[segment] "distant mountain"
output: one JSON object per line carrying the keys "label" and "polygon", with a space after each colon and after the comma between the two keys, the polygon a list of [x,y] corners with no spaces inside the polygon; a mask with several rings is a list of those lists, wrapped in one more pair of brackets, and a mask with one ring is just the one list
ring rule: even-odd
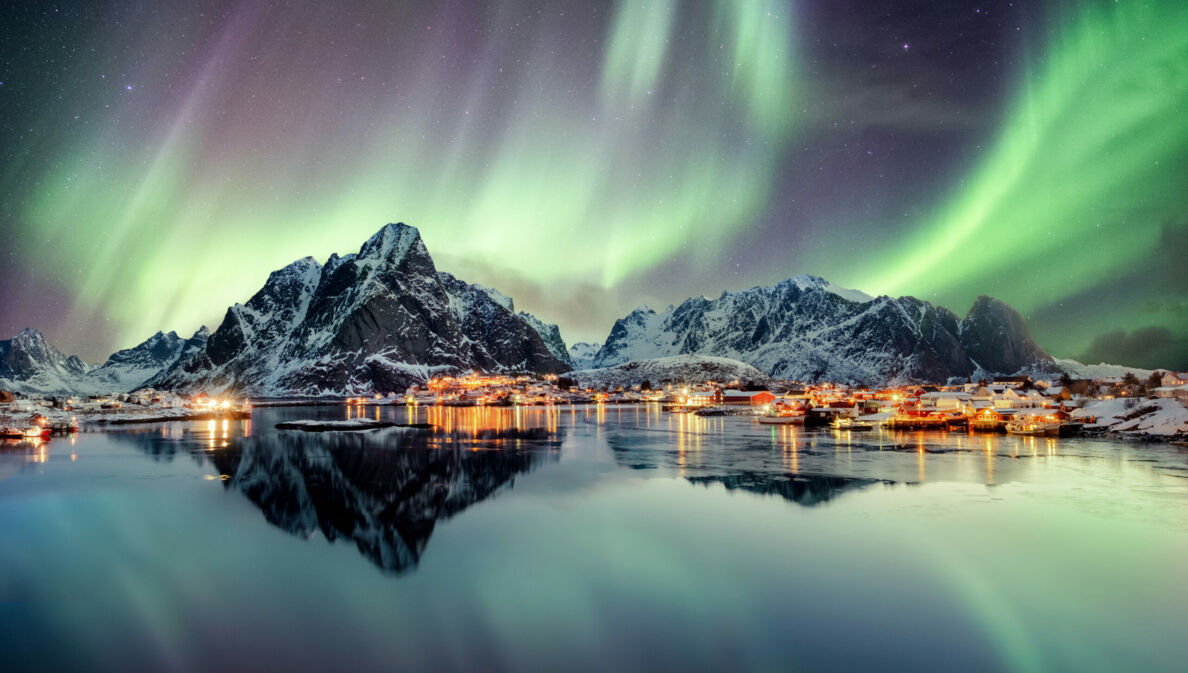
{"label": "distant mountain", "polygon": [[600,349],[600,344],[596,344],[585,342],[580,342],[571,345],[568,350],[570,360],[575,370],[593,369],[594,361]]}
{"label": "distant mountain", "polygon": [[78,381],[91,370],[92,366],[73,355],[67,356],[47,342],[43,334],[35,329],[25,329],[11,339],[0,340],[0,389],[28,393],[65,393],[74,392]]}
{"label": "distant mountain", "polygon": [[205,344],[207,332],[205,326],[189,339],[183,339],[174,332],[164,333],[159,331],[141,344],[112,354],[104,364],[88,373],[82,386],[96,391],[115,392],[126,392],[137,388],[179,360],[194,354]]}
{"label": "distant mountain", "polygon": [[746,363],[727,358],[698,355],[679,355],[668,357],[632,361],[607,368],[575,371],[566,375],[585,387],[631,387],[647,381],[654,386],[658,387],[664,384],[693,384],[711,381],[726,383],[735,381],[767,383],[770,379],[765,373]]}
{"label": "distant mountain", "polygon": [[1032,340],[1022,317],[1011,307],[990,297],[979,297],[963,320],[949,310],[912,297],[868,297],[854,291],[844,290],[814,276],[797,276],[770,287],[757,287],[739,292],[724,292],[718,299],[694,298],[660,313],[644,306],[616,322],[592,364],[600,368],[637,360],[684,354],[713,355],[741,360],[774,377],[805,381],[833,381],[860,384],[911,382],[942,382],[949,379],[1056,370],[1050,356]]}
{"label": "distant mountain", "polygon": [[0,343],[0,388],[31,394],[103,394],[127,392],[143,386],[149,380],[178,361],[194,354],[204,346],[208,331],[203,327],[189,339],[182,339],[174,332],[158,332],[136,346],[113,353],[102,366],[90,365],[73,356],[67,357],[46,341],[43,335],[36,330],[28,329],[12,339]]}
{"label": "distant mountain", "polygon": [[332,255],[324,267],[309,256],[271,274],[264,286],[245,304],[234,304],[200,351],[182,360],[148,382],[151,386],[179,390],[234,390],[256,395],[298,395],[347,394],[400,391],[436,372],[468,370],[562,373],[571,367],[552,353],[536,326],[513,312],[511,300],[496,292],[438,272],[415,227],[390,223],[365,242],[357,254]]}
{"label": "distant mountain", "polygon": [[1086,379],[1123,378],[1127,373],[1131,373],[1144,381],[1156,370],[1152,370],[1113,364],[1101,363],[1095,365],[1082,363],[1074,359],[1063,359],[1057,358],[1053,361],[1059,369],[1067,373],[1074,379]]}

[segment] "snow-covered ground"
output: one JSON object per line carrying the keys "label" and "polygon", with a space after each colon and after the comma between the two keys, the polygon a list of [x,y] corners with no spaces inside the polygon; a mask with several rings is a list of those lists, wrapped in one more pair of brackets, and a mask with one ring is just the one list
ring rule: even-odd
{"label": "snow-covered ground", "polygon": [[1105,430],[1121,433],[1133,433],[1164,437],[1181,436],[1188,436],[1188,408],[1181,401],[1174,399],[1117,398],[1112,400],[1093,401],[1073,413],[1074,419],[1090,417],[1095,417],[1095,423],[1084,426],[1090,430]]}

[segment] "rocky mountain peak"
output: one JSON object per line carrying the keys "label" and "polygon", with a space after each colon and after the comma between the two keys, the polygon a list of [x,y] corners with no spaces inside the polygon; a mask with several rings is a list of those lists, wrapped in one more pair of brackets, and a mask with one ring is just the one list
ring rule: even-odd
{"label": "rocky mountain peak", "polygon": [[569,369],[565,345],[545,343],[551,336],[561,337],[556,329],[512,312],[512,300],[493,290],[465,283],[446,273],[438,273],[417,229],[401,223],[387,224],[363,244],[357,254],[331,257],[322,268],[307,257],[271,275],[267,284],[243,306],[234,305],[200,350],[150,382],[153,386],[183,389],[240,390],[256,395],[347,394],[400,391],[436,372],[475,369],[490,371],[506,370],[560,373]]}
{"label": "rocky mountain peak", "polygon": [[61,392],[70,390],[70,381],[86,374],[92,367],[75,356],[66,356],[46,340],[39,330],[26,328],[10,339],[0,341],[0,378],[6,381],[0,384],[0,388],[31,391]]}
{"label": "rocky mountain peak", "polygon": [[958,328],[961,343],[970,358],[984,371],[998,373],[1011,373],[1030,367],[1055,368],[1055,362],[1032,338],[1022,315],[1015,309],[1004,302],[982,294],[976,300]]}
{"label": "rocky mountain peak", "polygon": [[388,223],[364,243],[357,256],[358,260],[381,260],[393,265],[400,265],[410,253],[426,257],[428,256],[419,232],[416,228],[402,223]]}

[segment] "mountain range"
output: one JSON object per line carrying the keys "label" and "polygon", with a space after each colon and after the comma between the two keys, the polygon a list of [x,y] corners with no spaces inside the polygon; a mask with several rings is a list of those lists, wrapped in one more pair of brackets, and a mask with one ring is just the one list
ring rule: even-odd
{"label": "mountain range", "polygon": [[877,384],[975,378],[1000,374],[1056,372],[1054,361],[1032,338],[1021,315],[1009,305],[987,296],[979,296],[963,319],[948,309],[911,297],[871,297],[839,288],[816,276],[797,276],[770,287],[757,287],[737,292],[724,292],[718,299],[693,298],[659,313],[645,306],[617,321],[591,364],[598,369],[631,361],[685,354],[711,355],[741,360],[776,378],[810,382],[827,381],[860,384]]}
{"label": "mountain range", "polygon": [[724,293],[716,299],[697,296],[659,313],[645,306],[616,321],[604,343],[566,345],[557,326],[515,309],[513,300],[493,289],[466,282],[436,268],[416,228],[400,223],[385,225],[352,255],[331,255],[324,265],[308,256],[274,272],[246,303],[230,306],[215,331],[200,330],[188,339],[163,331],[95,366],[59,352],[34,329],[0,342],[0,388],[22,392],[120,392],[145,387],[190,392],[234,392],[257,396],[343,395],[398,392],[435,374],[468,370],[549,374],[613,367],[634,361],[653,360],[653,370],[675,355],[735,359],[774,378],[866,384],[945,381],[1003,374],[1056,372],[1057,364],[1030,336],[1024,318],[1007,303],[979,296],[965,316],[912,297],[871,297],[812,276],[796,276],[772,286]]}

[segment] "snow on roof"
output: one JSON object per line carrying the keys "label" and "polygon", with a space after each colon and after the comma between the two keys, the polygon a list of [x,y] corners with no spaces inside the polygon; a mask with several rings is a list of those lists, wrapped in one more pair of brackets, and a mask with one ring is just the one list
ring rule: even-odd
{"label": "snow on roof", "polygon": [[765,390],[755,391],[750,391],[736,390],[730,389],[732,390],[724,390],[723,395],[727,397],[752,397],[759,394],[769,393],[770,392]]}

